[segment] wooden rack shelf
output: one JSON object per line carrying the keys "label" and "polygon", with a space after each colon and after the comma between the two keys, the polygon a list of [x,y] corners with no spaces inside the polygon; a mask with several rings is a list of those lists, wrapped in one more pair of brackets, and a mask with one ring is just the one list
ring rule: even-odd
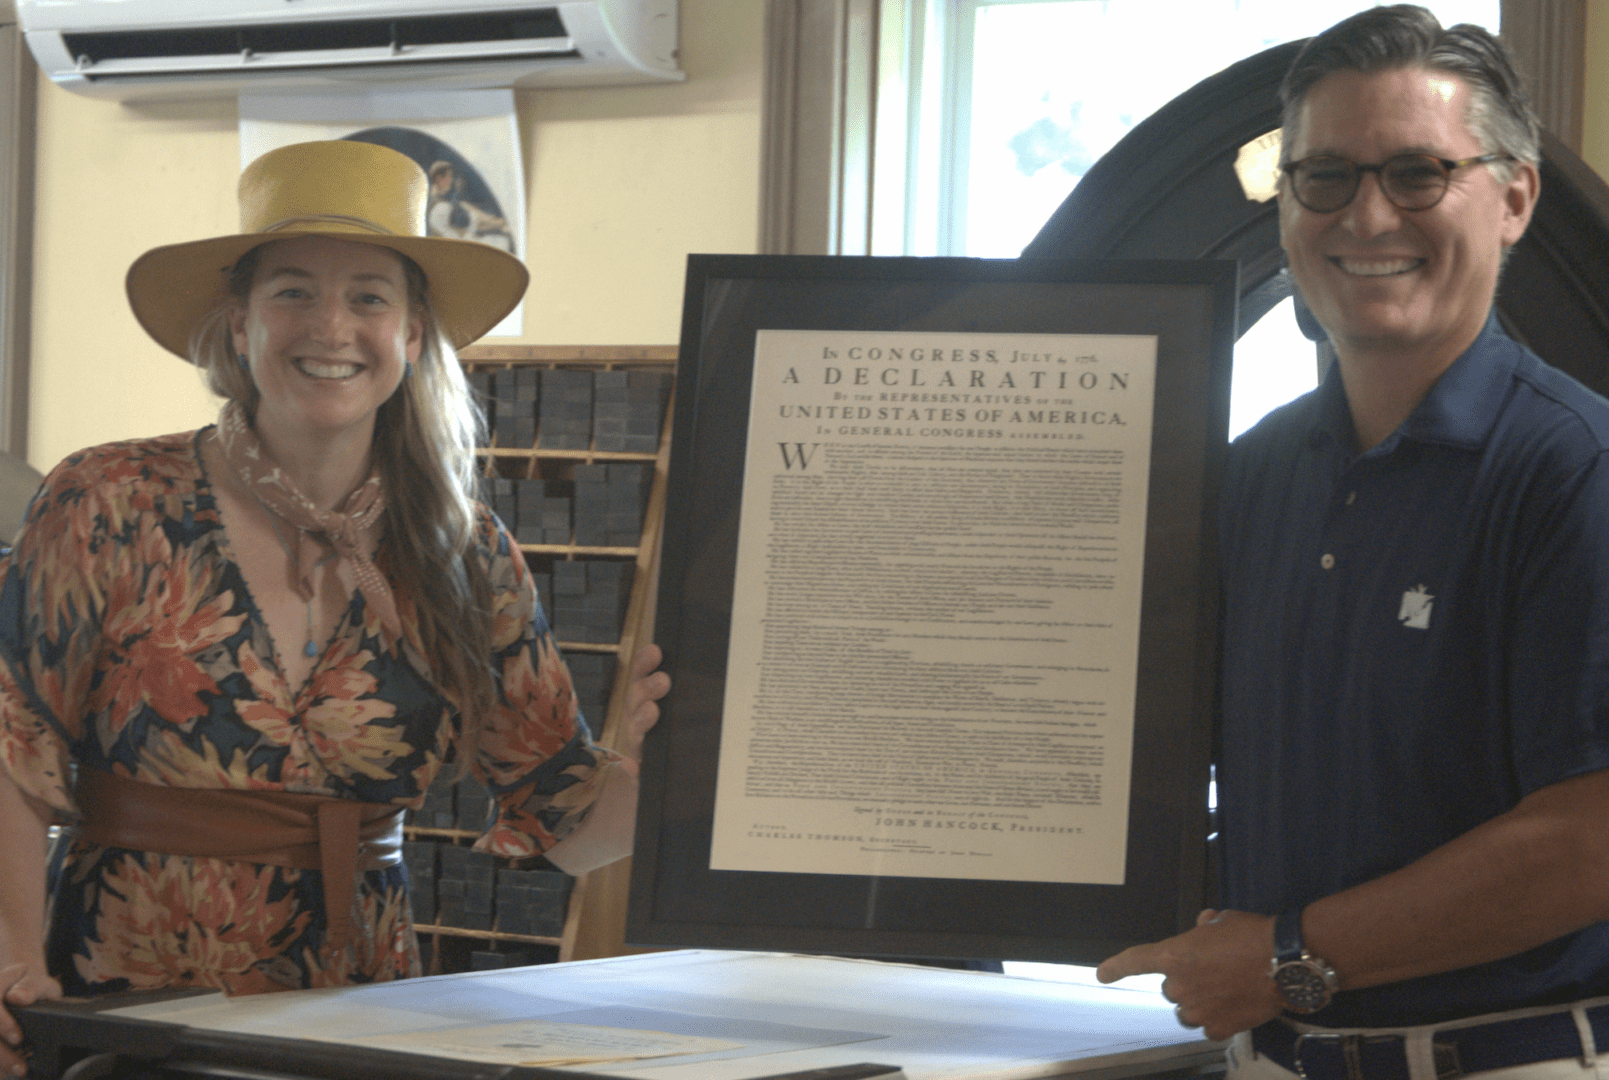
{"label": "wooden rack shelf", "polygon": [[554,946],[562,946],[564,939],[557,937],[516,934],[494,930],[487,931],[448,926],[430,925],[415,925],[415,931],[419,934],[431,934],[444,936],[476,939],[493,942],[503,941]]}
{"label": "wooden rack shelf", "polygon": [[521,544],[520,547],[523,552],[535,554],[553,554],[570,556],[579,555],[625,557],[636,556],[640,549],[636,547],[591,547],[572,545]]}
{"label": "wooden rack shelf", "polygon": [[505,447],[494,446],[477,448],[477,455],[490,458],[507,458],[575,461],[581,463],[608,462],[649,462],[657,460],[658,455],[627,452],[605,451],[583,451],[552,449]]}
{"label": "wooden rack shelf", "polygon": [[[613,653],[620,656],[605,718],[589,717],[597,743],[615,748],[629,683],[629,659],[640,642],[651,641],[674,399],[674,386],[665,409],[657,454],[586,450],[563,450],[493,446],[476,451],[487,472],[505,476],[521,472],[535,479],[543,465],[637,462],[654,463],[654,472],[639,543],[634,547],[520,544],[525,555],[556,559],[601,558],[634,560],[635,570],[620,640],[606,643],[557,642],[562,653]],[[432,925],[415,926],[419,934],[496,943],[557,945],[560,961],[619,955],[628,951],[623,945],[629,860],[580,877],[573,886],[562,936],[548,937]],[[464,349],[459,356],[468,371],[529,366],[597,370],[644,370],[674,374],[677,351],[675,346],[574,346],[478,345]],[[408,827],[409,837],[469,844],[480,834],[468,830]]]}

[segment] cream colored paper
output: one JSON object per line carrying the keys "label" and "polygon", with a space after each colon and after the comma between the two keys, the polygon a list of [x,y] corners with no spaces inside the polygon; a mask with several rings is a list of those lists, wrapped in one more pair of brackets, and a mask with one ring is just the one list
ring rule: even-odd
{"label": "cream colored paper", "polygon": [[756,346],[711,862],[713,869],[1115,884],[1123,883],[1155,372],[1155,337],[762,330]]}
{"label": "cream colored paper", "polygon": [[350,1037],[340,1041],[350,1044],[445,1057],[531,1067],[594,1064],[739,1049],[743,1044],[719,1039],[588,1025],[526,1021],[520,1022],[398,1034]]}

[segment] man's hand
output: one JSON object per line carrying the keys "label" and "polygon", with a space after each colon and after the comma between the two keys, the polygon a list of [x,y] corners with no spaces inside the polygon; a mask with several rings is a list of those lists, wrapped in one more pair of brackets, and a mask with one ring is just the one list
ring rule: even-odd
{"label": "man's hand", "polygon": [[1098,968],[1097,976],[1103,984],[1137,974],[1163,973],[1162,995],[1176,1004],[1176,1015],[1183,1026],[1200,1027],[1209,1039],[1222,1040],[1274,1018],[1285,1006],[1269,973],[1273,950],[1273,918],[1237,911],[1208,910],[1201,911],[1194,929],[1159,942],[1132,947],[1108,959]]}
{"label": "man's hand", "polygon": [[62,995],[60,985],[53,979],[25,964],[13,964],[0,967],[0,1069],[15,1076],[25,1075],[26,1069],[25,1062],[18,1048],[22,1040],[22,1031],[4,1006],[11,1005],[29,1005],[41,999],[59,999]]}

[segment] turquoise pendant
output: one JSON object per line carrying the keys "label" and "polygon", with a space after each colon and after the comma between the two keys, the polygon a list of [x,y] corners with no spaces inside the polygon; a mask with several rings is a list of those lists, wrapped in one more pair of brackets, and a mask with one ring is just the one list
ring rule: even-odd
{"label": "turquoise pendant", "polygon": [[304,648],[304,655],[310,658],[315,658],[318,654],[318,650],[312,640],[308,640]]}

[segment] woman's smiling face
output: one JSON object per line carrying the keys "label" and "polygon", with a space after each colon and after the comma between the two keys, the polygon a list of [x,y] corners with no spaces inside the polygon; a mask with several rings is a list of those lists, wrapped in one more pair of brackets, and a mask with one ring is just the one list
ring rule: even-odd
{"label": "woman's smiling face", "polygon": [[259,429],[287,435],[371,434],[377,409],[397,390],[407,365],[418,358],[422,336],[422,318],[410,311],[408,281],[401,256],[384,247],[309,235],[270,243],[260,249],[256,271],[246,301],[230,315],[233,348],[248,359],[260,397],[255,422]]}

